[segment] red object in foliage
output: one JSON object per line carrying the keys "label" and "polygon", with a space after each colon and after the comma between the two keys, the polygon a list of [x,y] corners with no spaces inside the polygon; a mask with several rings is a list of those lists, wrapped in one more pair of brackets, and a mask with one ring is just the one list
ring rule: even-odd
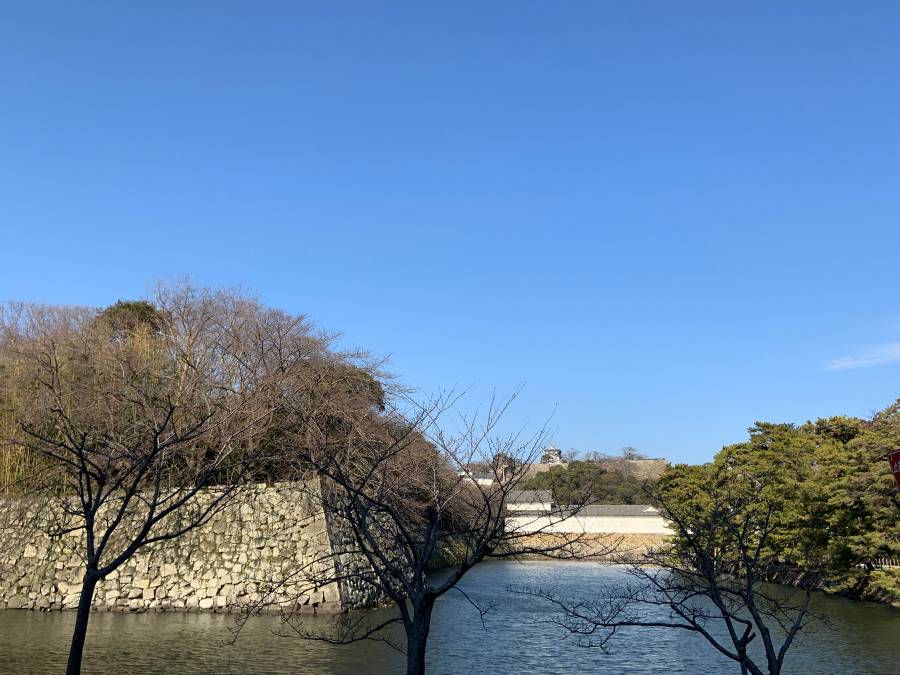
{"label": "red object in foliage", "polygon": [[888,458],[895,480],[897,484],[898,490],[900,490],[900,449],[891,453]]}

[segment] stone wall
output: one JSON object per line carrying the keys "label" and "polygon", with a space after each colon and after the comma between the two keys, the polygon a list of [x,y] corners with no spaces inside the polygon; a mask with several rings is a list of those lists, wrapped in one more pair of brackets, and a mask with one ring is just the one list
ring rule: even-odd
{"label": "stone wall", "polygon": [[640,480],[650,480],[655,481],[659,479],[663,472],[669,465],[668,460],[657,458],[620,458],[611,460],[610,463],[620,470]]}
{"label": "stone wall", "polygon": [[[669,461],[661,458],[631,458],[614,457],[605,459],[595,460],[608,470],[621,472],[629,475],[639,480],[658,480],[663,472],[669,465]],[[527,481],[539,474],[547,472],[555,467],[562,468],[568,468],[569,462],[559,462],[557,463],[536,463],[528,465],[523,472],[522,480]]]}
{"label": "stone wall", "polygon": [[[323,577],[333,576],[335,561],[346,568],[365,569],[366,563],[352,554],[332,555],[334,543],[348,540],[347,524],[324,514],[317,500],[318,482],[302,485],[258,486],[202,526],[172,541],[154,543],[144,548],[98,584],[93,607],[115,611],[236,611],[265,597],[276,606],[298,605],[303,609],[327,611],[374,606],[381,603],[367,585],[341,581],[310,589],[304,583],[280,584],[291,573],[310,565]],[[52,539],[46,534],[52,513],[20,501],[7,501],[0,505],[0,607],[52,610],[76,608],[83,574],[83,532]]]}

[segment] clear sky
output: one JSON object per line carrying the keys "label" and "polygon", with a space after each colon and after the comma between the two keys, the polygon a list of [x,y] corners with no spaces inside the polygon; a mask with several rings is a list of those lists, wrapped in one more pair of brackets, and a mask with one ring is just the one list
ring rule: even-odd
{"label": "clear sky", "polygon": [[238,284],[257,290],[269,304],[306,314],[350,344],[391,356],[391,369],[422,390],[474,385],[470,399],[527,386],[508,422],[538,424],[554,410],[554,440],[559,447],[610,451],[625,445],[680,461],[704,461],[756,420],[797,421],[838,413],[865,415],[900,396],[900,8],[897,2],[681,3],[188,2],[118,3],[4,2],[0,14],[0,298],[98,305],[141,295],[156,279],[187,274],[203,285]]}

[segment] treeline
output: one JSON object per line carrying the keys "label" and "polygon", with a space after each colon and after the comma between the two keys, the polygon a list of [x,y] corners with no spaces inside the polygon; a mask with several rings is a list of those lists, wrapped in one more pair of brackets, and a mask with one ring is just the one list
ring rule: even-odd
{"label": "treeline", "polygon": [[[102,434],[108,447],[103,459],[112,467],[132,460],[123,450],[136,439],[151,438],[164,426],[161,421],[196,427],[194,436],[178,442],[178,451],[193,457],[168,464],[167,471],[193,463],[193,470],[210,469],[200,477],[206,486],[234,483],[233,466],[240,467],[242,481],[268,482],[295,479],[313,469],[304,458],[304,446],[321,441],[308,433],[311,428],[331,447],[343,447],[347,431],[361,418],[382,426],[390,423],[385,411],[386,393],[378,370],[365,354],[336,351],[331,336],[315,331],[306,318],[263,306],[248,296],[184,287],[160,288],[154,300],[119,301],[107,308],[67,307],[10,303],[0,309],[0,495],[25,494],[56,480],[55,489],[66,490],[66,457],[47,450],[75,429],[89,429],[85,443]],[[226,441],[209,433],[221,417],[233,424]],[[206,463],[222,440],[228,448],[229,462]],[[303,411],[303,419],[289,418],[281,396]],[[294,453],[276,452],[286,442],[293,444]],[[122,457],[107,452],[117,445]]]}
{"label": "treeline", "polygon": [[656,481],[640,479],[616,461],[573,460],[564,465],[552,466],[546,471],[537,474],[521,484],[522,489],[548,490],[553,493],[555,501],[560,504],[578,504],[586,502],[596,504],[654,504]]}
{"label": "treeline", "polygon": [[[900,602],[900,569],[880,565],[883,559],[900,559],[900,499],[886,459],[888,453],[900,447],[900,399],[869,419],[841,416],[826,418],[800,425],[757,422],[749,431],[748,441],[724,447],[710,463],[699,466],[677,465],[666,470],[659,483],[659,496],[671,515],[684,523],[724,522],[713,510],[731,514],[746,514],[749,508],[765,511],[771,532],[758,556],[779,562],[769,572],[770,581],[808,584],[855,598]],[[743,524],[732,516],[721,529],[721,546],[727,547]]]}

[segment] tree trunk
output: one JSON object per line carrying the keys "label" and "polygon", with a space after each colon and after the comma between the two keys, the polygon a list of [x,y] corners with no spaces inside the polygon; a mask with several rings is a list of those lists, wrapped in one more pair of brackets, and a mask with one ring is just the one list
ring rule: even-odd
{"label": "tree trunk", "polygon": [[84,577],[77,610],[75,626],[72,638],[66,671],[67,675],[80,675],[83,652],[88,624],[90,616],[90,610],[95,588],[99,580],[97,575],[88,570]]}
{"label": "tree trunk", "polygon": [[414,608],[412,623],[407,629],[407,675],[425,675],[425,659],[426,649],[434,600],[430,598],[424,601],[420,606]]}

